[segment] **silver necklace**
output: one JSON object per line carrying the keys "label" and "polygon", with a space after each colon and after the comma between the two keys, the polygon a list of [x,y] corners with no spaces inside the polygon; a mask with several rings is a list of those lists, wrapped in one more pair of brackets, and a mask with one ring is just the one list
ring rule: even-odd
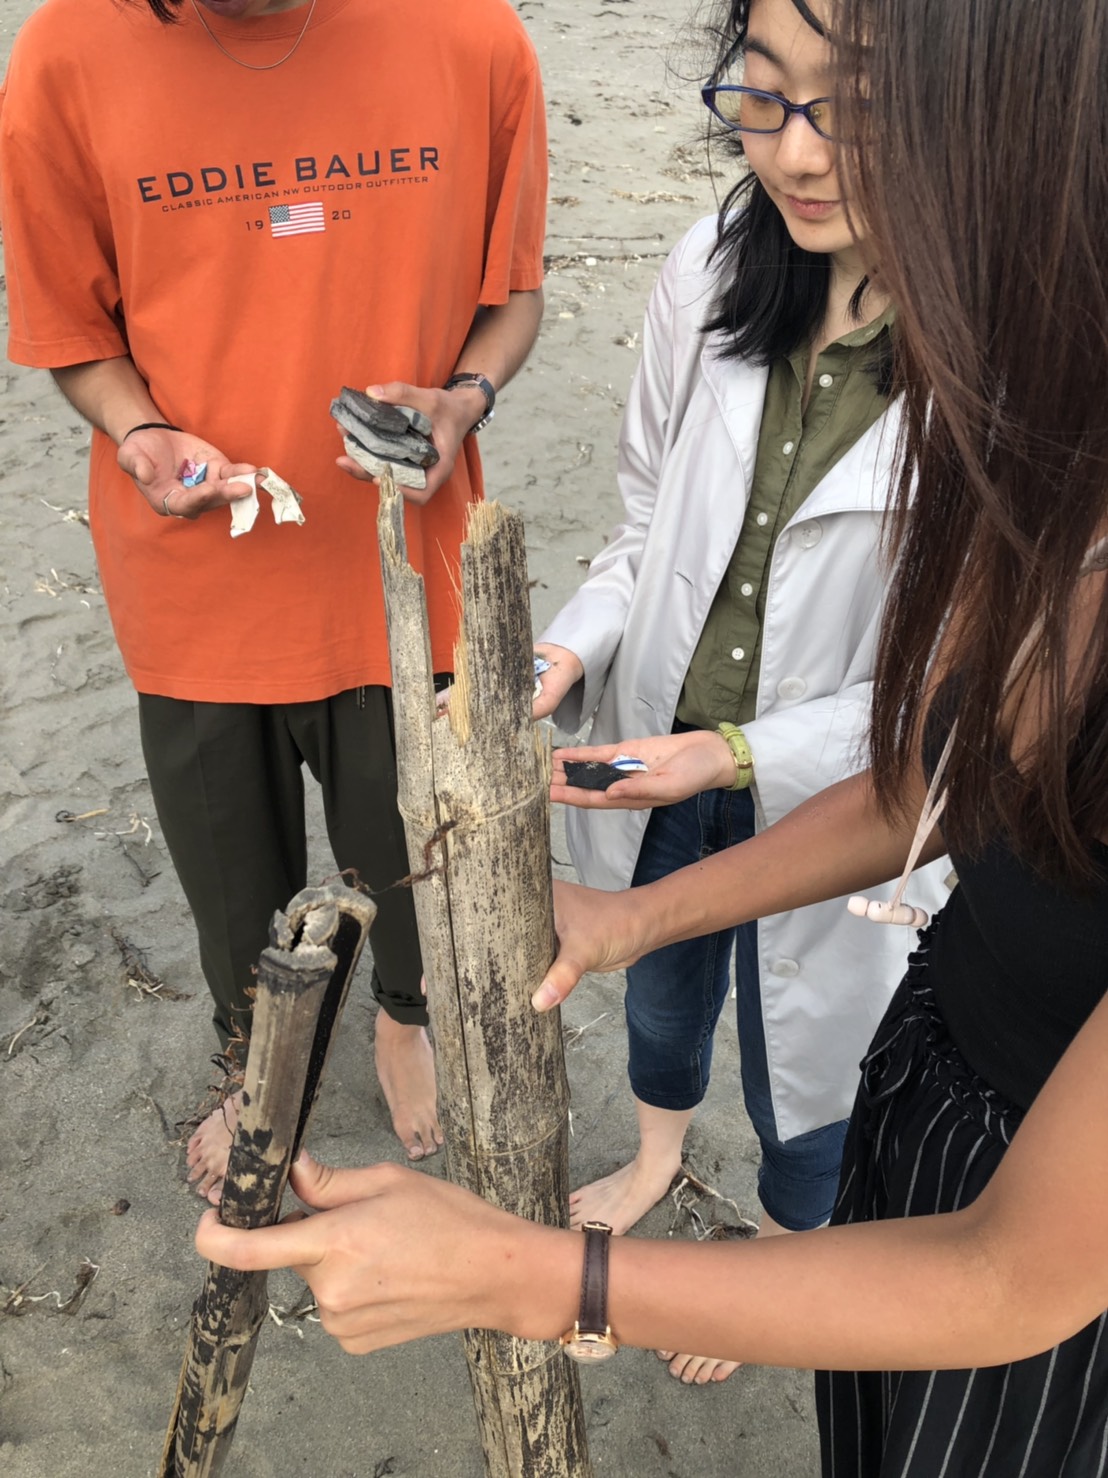
{"label": "silver necklace", "polygon": [[299,47],[311,22],[316,6],[317,0],[312,0],[303,26],[289,51],[277,61],[263,65],[254,64],[243,60],[227,49],[207,23],[196,0],[191,0],[192,6],[203,28],[220,51],[235,63],[250,70],[261,71],[271,70],[279,67],[289,60]]}

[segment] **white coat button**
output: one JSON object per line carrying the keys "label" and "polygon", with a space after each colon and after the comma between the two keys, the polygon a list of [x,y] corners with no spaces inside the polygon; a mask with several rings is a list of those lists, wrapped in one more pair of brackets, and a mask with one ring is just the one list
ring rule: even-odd
{"label": "white coat button", "polygon": [[795,445],[793,441],[787,441],[783,446],[782,450],[786,456],[792,453]]}
{"label": "white coat button", "polygon": [[821,375],[820,374],[818,383],[823,388],[828,388],[832,386],[833,382],[833,375],[825,373]]}
{"label": "white coat button", "polygon": [[773,963],[770,968],[772,974],[779,977],[792,978],[798,976],[800,969],[798,962],[787,958],[783,958]]}
{"label": "white coat button", "polygon": [[802,549],[810,549],[817,545],[822,537],[822,527],[818,521],[809,521],[796,527],[794,531]]}
{"label": "white coat button", "polygon": [[777,690],[778,696],[786,700],[795,700],[802,697],[806,691],[806,683],[801,677],[794,676],[783,679],[778,685]]}
{"label": "white coat button", "polygon": [[768,515],[764,512],[759,512],[756,516],[756,523],[760,526],[765,526],[768,521]]}
{"label": "white coat button", "polygon": [[735,661],[740,662],[745,658],[745,650],[739,646],[731,650],[731,656]]}
{"label": "white coat button", "polygon": [[753,585],[748,582],[744,582],[740,587],[740,591],[743,597],[747,597],[748,598],[753,595]]}

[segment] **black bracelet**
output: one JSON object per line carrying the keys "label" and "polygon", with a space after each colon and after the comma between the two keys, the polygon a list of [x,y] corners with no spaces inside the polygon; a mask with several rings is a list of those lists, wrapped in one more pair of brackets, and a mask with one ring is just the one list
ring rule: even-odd
{"label": "black bracelet", "polygon": [[120,445],[133,434],[139,431],[150,429],[165,429],[176,432],[182,431],[182,428],[165,422],[149,422],[147,423],[141,423],[131,428],[121,440]]}

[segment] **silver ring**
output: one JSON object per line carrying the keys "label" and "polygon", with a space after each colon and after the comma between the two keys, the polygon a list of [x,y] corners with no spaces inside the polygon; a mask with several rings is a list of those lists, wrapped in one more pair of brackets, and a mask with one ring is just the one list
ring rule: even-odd
{"label": "silver ring", "polygon": [[188,516],[174,513],[169,506],[169,500],[172,495],[177,489],[174,487],[167,492],[163,499],[163,508],[165,516],[184,519]]}

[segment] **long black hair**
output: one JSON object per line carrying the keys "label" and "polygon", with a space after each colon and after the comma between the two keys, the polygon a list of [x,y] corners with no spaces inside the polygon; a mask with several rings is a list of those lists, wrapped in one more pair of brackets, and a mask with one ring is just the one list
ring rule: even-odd
{"label": "long black hair", "polygon": [[[955,673],[957,737],[945,776],[944,836],[953,851],[975,852],[1000,830],[1041,872],[1076,882],[1104,876],[1091,844],[1108,836],[1108,580],[1080,576],[1086,553],[1108,528],[1108,262],[1103,241],[1108,209],[1108,117],[1102,92],[1108,71],[1108,0],[975,0],[835,0],[835,28],[848,150],[843,164],[881,265],[882,282],[897,305],[903,367],[905,452],[890,535],[896,561],[877,659],[871,750],[877,794],[891,812],[900,806],[939,653],[940,670]],[[1008,677],[1025,637],[1038,631],[1028,669],[1011,689]],[[1027,752],[1008,757],[1014,734]]]}
{"label": "long black hair", "polygon": [[[831,267],[829,255],[807,251],[795,245],[779,210],[755,174],[750,170],[728,191],[719,211],[717,242],[710,258],[718,272],[719,288],[703,330],[722,335],[721,357],[742,358],[763,366],[811,341],[821,323],[826,309]],[[711,79],[722,80],[745,49],[752,0],[721,0],[707,29],[715,52]],[[801,17],[820,37],[828,34],[805,0],[791,0]],[[728,132],[722,142],[727,152],[741,159],[744,153],[739,132]],[[866,283],[863,278],[850,305],[858,315]],[[888,379],[887,365],[874,366],[880,384]]]}

